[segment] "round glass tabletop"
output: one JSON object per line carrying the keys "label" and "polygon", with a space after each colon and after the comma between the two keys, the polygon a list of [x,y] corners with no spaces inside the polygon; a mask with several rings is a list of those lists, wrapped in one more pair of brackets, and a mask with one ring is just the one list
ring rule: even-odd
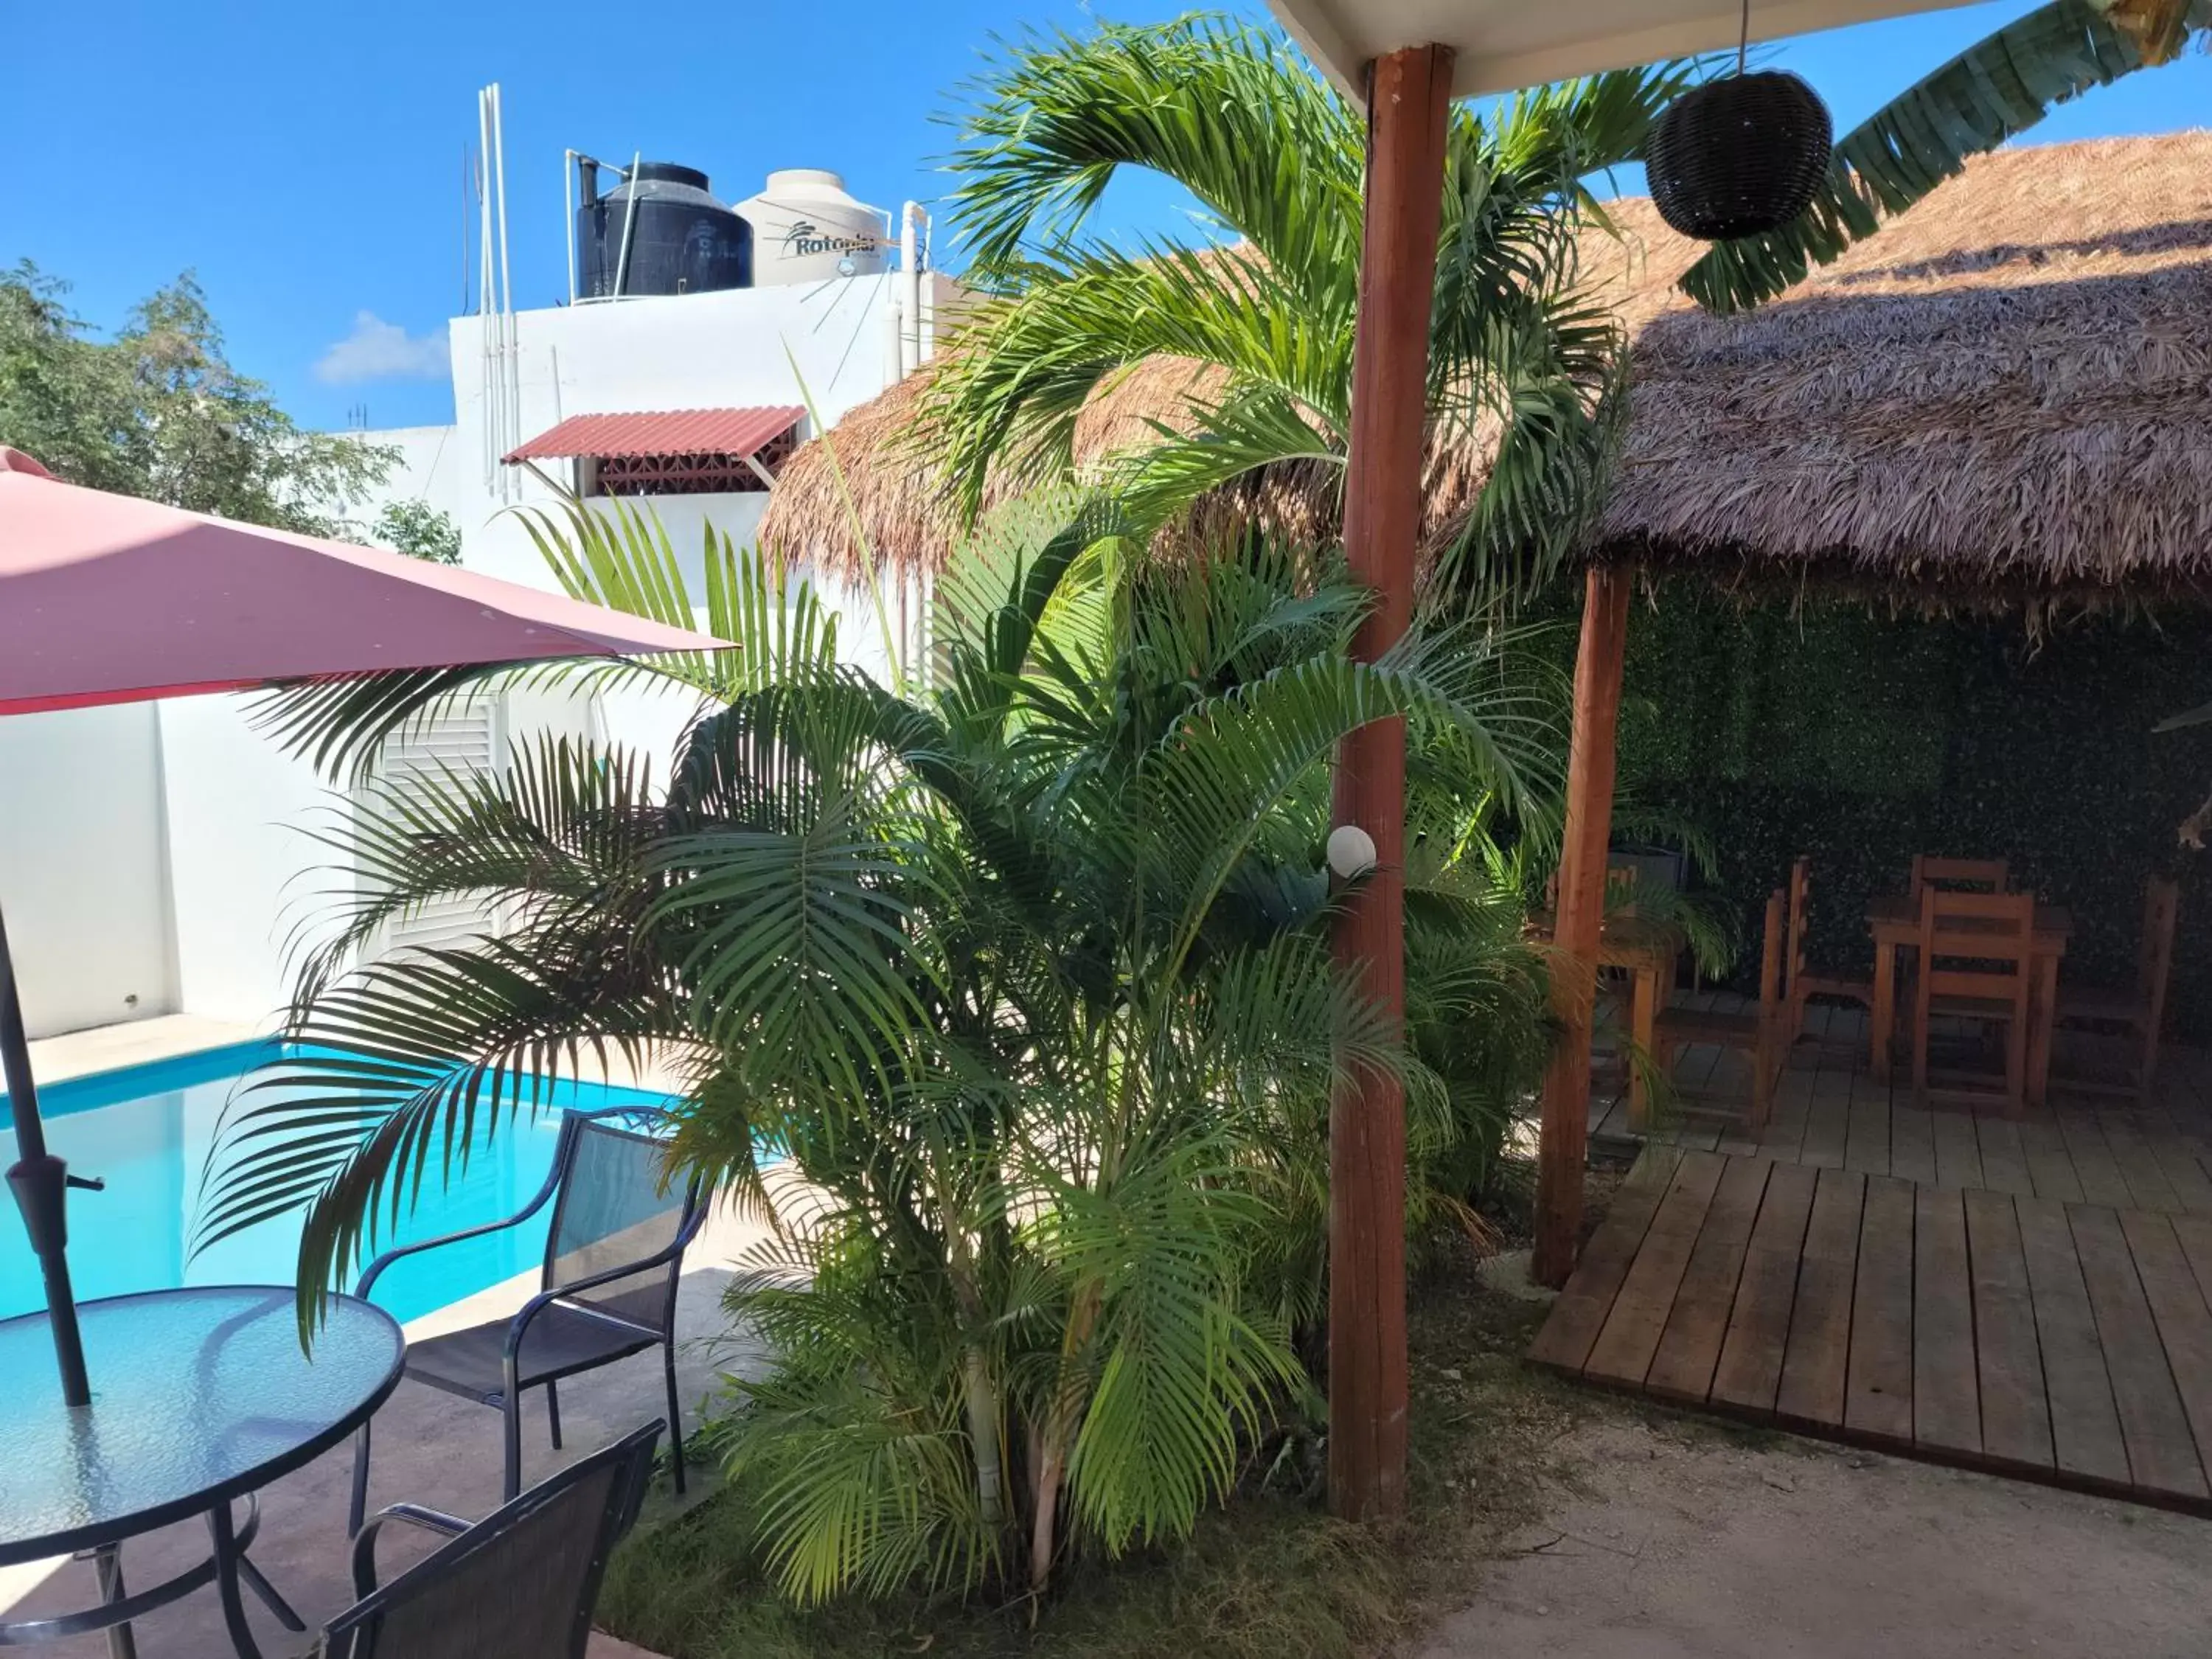
{"label": "round glass tabletop", "polygon": [[334,1297],[310,1358],[300,1349],[294,1290],[276,1285],[176,1289],[87,1302],[78,1309],[94,1403],[74,1411],[64,1406],[46,1313],[0,1321],[0,1565],[48,1557],[124,1537],[211,1509],[309,1462],[363,1423],[398,1383],[405,1341],[392,1317],[365,1302]]}

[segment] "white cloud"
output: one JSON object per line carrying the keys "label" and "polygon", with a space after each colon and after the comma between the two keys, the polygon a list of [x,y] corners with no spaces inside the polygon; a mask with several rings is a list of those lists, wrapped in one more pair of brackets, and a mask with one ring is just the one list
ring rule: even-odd
{"label": "white cloud", "polygon": [[380,380],[443,378],[448,371],[448,347],[441,334],[412,337],[401,325],[384,321],[368,310],[357,313],[351,332],[329,347],[317,361],[314,371],[318,379],[328,384],[344,385]]}

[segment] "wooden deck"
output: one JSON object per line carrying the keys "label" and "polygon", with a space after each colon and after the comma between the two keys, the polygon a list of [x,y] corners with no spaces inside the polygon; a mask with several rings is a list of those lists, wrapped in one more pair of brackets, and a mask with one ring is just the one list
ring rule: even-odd
{"label": "wooden deck", "polygon": [[[1741,1056],[1711,1048],[1686,1050],[1674,1073],[1682,1099],[1655,1113],[1655,1127],[1642,1134],[1632,1127],[1625,1088],[1593,1086],[1589,1142],[1593,1158],[1632,1162],[1647,1141],[1900,1178],[1952,1189],[1974,1188],[2159,1213],[2212,1215],[2212,1056],[2179,1047],[2163,1051],[2153,1102],[2142,1106],[2115,1096],[2080,1093],[2057,1071],[2049,1104],[2020,1117],[1960,1107],[1917,1108],[1908,1083],[1885,1086],[1866,1069],[1863,1015],[1855,1009],[1820,1010],[1822,1029],[1798,1046],[1781,1080],[1765,1133],[1755,1138],[1698,1109],[1698,1094],[1741,1097],[1747,1087]],[[2093,1066],[2104,1057],[2076,1042],[2060,1049],[2059,1063]]]}
{"label": "wooden deck", "polygon": [[1767,1133],[1757,1141],[1689,1116],[1638,1143],[1608,1101],[1596,1109],[1605,1139],[1633,1152],[1635,1164],[1529,1354],[1534,1361],[1595,1382],[1871,1446],[2212,1514],[2212,1112],[2197,1091],[2212,1079],[2203,1056],[2176,1053],[2150,1106],[2096,1106],[2055,1094],[2052,1108],[2021,1119],[1909,1105],[1910,1094],[1876,1085],[1847,1050],[1806,1048],[1790,1071]]}

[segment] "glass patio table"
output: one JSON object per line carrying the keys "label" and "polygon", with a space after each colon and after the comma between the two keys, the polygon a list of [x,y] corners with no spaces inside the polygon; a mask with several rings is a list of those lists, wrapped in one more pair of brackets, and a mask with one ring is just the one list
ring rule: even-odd
{"label": "glass patio table", "polygon": [[[100,1571],[100,1604],[62,1615],[0,1622],[0,1647],[26,1645],[104,1629],[117,1659],[133,1654],[130,1621],[212,1583],[216,1586],[233,1645],[245,1659],[259,1659],[240,1596],[240,1583],[254,1590],[289,1630],[305,1626],[246,1556],[258,1528],[258,1490],[343,1441],[381,1406],[401,1376],[405,1342],[391,1316],[361,1300],[334,1297],[310,1357],[300,1349],[294,1290],[288,1286],[222,1286],[162,1291],[86,1302],[80,1308],[84,1350],[94,1390],[90,1407],[64,1407],[45,1312],[0,1321],[0,1567],[75,1553],[91,1553]],[[194,1516],[204,1517],[211,1536],[209,1558],[162,1583],[131,1593],[124,1582],[118,1547],[127,1540]],[[233,1504],[246,1498],[244,1518],[234,1518]]]}

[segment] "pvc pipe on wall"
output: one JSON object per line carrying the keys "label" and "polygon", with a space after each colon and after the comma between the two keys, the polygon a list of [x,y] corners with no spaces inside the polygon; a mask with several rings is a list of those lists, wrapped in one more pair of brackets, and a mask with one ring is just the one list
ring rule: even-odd
{"label": "pvc pipe on wall", "polygon": [[[519,348],[512,294],[503,153],[503,105],[500,84],[495,82],[489,88],[500,265],[501,334],[501,456],[520,440],[520,376]],[[502,500],[507,495],[512,477],[502,463],[500,480]]]}
{"label": "pvc pipe on wall", "polygon": [[928,222],[927,211],[917,203],[908,200],[902,208],[900,245],[902,280],[904,292],[900,363],[902,376],[919,368],[924,360],[921,316],[922,281],[920,227]]}
{"label": "pvc pipe on wall", "polygon": [[612,298],[620,299],[625,293],[627,267],[631,252],[639,185],[637,175],[641,163],[641,149],[634,153],[633,167],[625,180],[630,192],[627,199],[622,243]]}
{"label": "pvc pipe on wall", "polygon": [[564,216],[568,262],[568,303],[574,305],[577,296],[577,263],[575,185],[577,151],[568,149],[564,150],[563,181],[564,185]]}
{"label": "pvc pipe on wall", "polygon": [[478,90],[479,130],[477,180],[480,242],[478,316],[481,367],[481,428],[483,434],[482,464],[486,489],[495,489],[500,452],[497,447],[495,362],[495,349],[493,274],[494,247],[489,168],[490,150],[489,108],[485,89]]}

